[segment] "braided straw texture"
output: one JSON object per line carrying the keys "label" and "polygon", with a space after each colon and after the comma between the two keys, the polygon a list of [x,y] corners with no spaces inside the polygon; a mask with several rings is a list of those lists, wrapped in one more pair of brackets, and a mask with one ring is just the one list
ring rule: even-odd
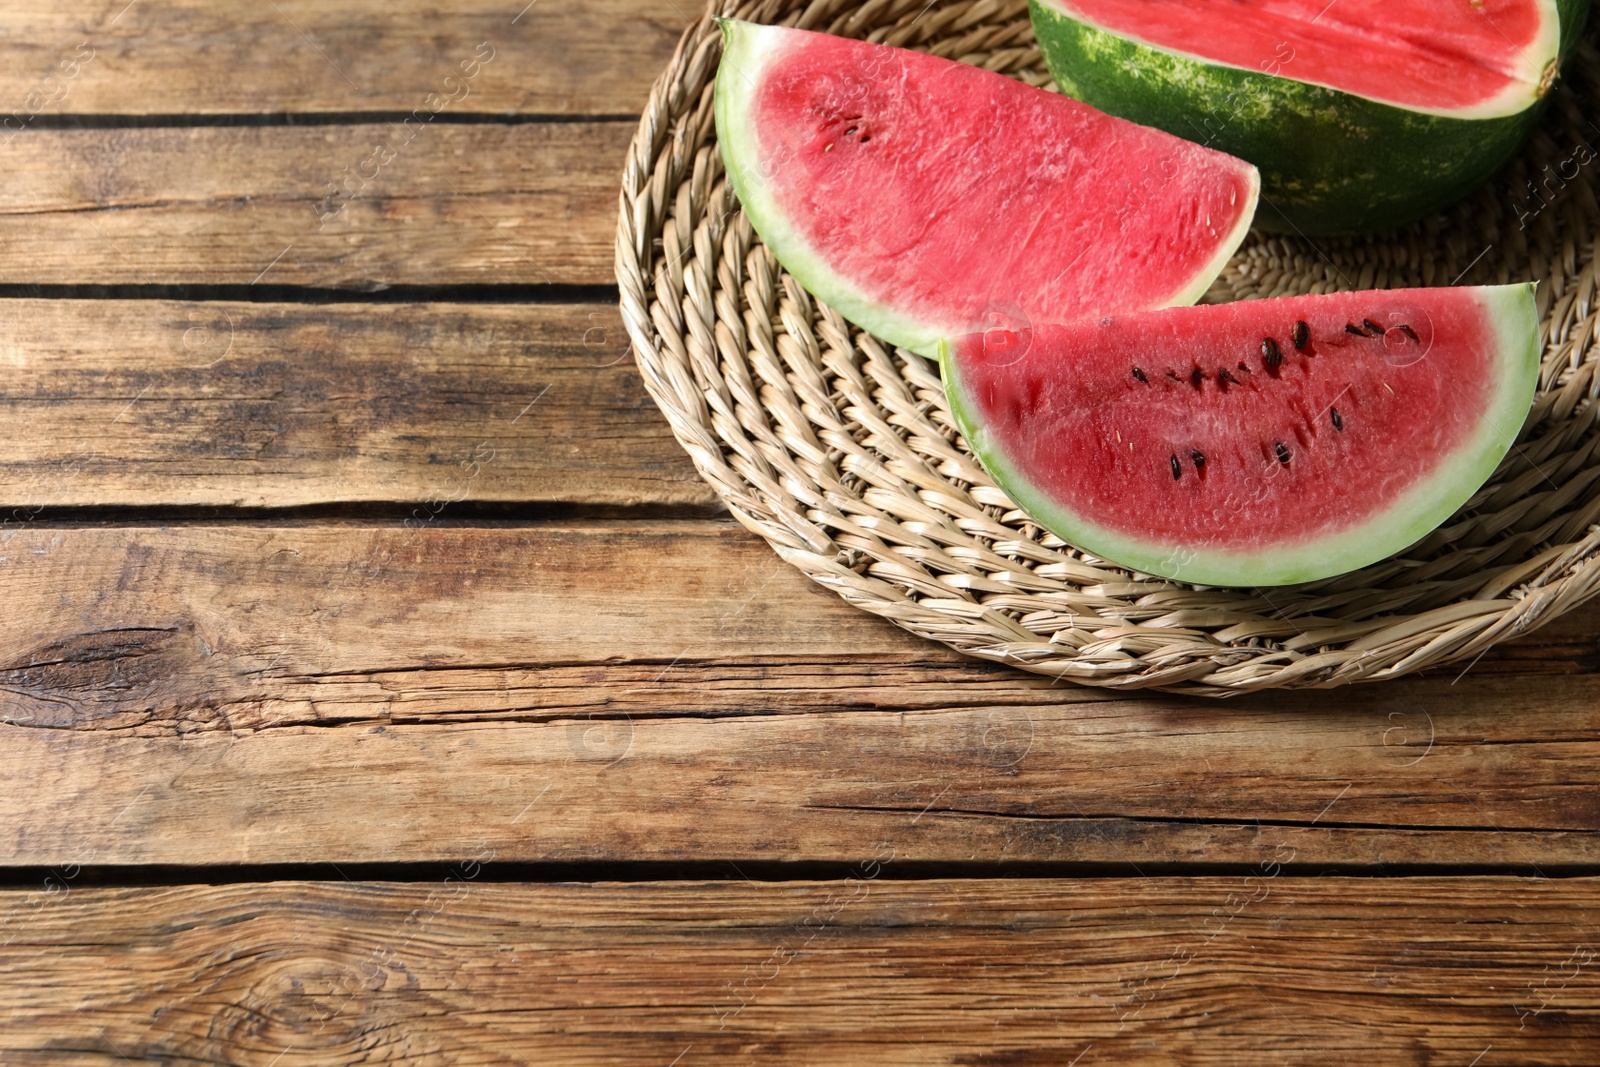
{"label": "braided straw texture", "polygon": [[952,426],[936,365],[878,342],[811,297],[767,252],[730,192],[716,143],[711,91],[721,44],[712,14],[774,22],[916,48],[1049,86],[1023,0],[712,0],[657,81],[631,146],[623,179],[616,259],[622,310],[645,382],[690,457],[737,518],[791,564],[853,604],[968,654],[1091,685],[1225,696],[1275,687],[1324,687],[1395,676],[1477,656],[1490,645],[1549,621],[1600,590],[1600,454],[1595,296],[1600,264],[1600,127],[1600,51],[1592,29],[1572,59],[1540,128],[1516,162],[1467,201],[1422,223],[1377,236],[1309,240],[1252,233],[1204,299],[1214,302],[1336,290],[1537,280],[1544,348],[1539,392],[1517,446],[1486,485],[1444,526],[1399,556],[1331,580],[1267,590],[1198,587],[1132,572],[1076,550],[1034,524],[991,481]]}

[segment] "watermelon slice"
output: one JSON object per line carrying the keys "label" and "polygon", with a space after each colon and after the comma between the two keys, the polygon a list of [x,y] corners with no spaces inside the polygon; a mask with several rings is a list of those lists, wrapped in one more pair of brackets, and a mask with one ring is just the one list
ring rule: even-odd
{"label": "watermelon slice", "polygon": [[1530,132],[1566,51],[1575,43],[1589,0],[1168,0],[1030,0],[1034,29],[1060,89],[1099,108],[1237,154],[1262,168],[1262,227],[1318,233],[1354,232],[1411,221],[1463,195],[1502,165]]}
{"label": "watermelon slice", "polygon": [[1209,585],[1277,586],[1344,573],[1405,549],[1455,512],[1496,468],[1524,423],[1536,384],[1541,346],[1531,284],[1312,295],[1140,313],[1023,331],[993,330],[941,343],[940,357],[954,420],[983,465],[1017,503],[1048,529],[1084,550],[1137,571]]}
{"label": "watermelon slice", "polygon": [[1203,293],[1243,238],[1255,210],[1258,176],[1249,164],[987,71],[916,52],[804,31],[722,19],[725,47],[715,86],[716,129],[730,179],[749,219],[774,255],[807,289],[857,324],[892,343],[931,357],[939,337],[1007,323],[1068,321],[1091,315],[1192,303]]}

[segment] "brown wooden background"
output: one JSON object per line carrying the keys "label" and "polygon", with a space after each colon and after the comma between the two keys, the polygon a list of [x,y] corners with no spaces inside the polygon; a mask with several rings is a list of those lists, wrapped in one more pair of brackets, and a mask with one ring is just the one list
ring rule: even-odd
{"label": "brown wooden background", "polygon": [[[1592,608],[1459,667],[1383,686],[1216,702],[1084,690],[965,659],[842,605],[725,517],[642,390],[615,307],[610,251],[622,154],[651,81],[693,13],[684,0],[234,3],[66,0],[0,16],[0,456],[0,1064],[233,1065],[794,1062],[932,1064],[1266,1063],[1593,1064],[1600,1058],[1600,609]],[[451,98],[428,123],[402,124],[433,92]]]}

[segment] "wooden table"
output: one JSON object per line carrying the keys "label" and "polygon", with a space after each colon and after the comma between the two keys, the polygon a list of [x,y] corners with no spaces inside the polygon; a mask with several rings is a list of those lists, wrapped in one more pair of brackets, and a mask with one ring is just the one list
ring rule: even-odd
{"label": "wooden table", "polygon": [[644,393],[616,312],[611,246],[621,162],[637,111],[690,16],[686,0],[374,2],[63,2],[0,13],[0,325],[0,555],[7,608],[0,626],[0,1064],[229,1065],[799,1062],[928,1064],[1323,1063],[1600,1063],[1600,609],[1584,610],[1470,664],[1386,685],[1220,702],[1100,693],[965,659],[851,608],[788,568],[719,508]]}

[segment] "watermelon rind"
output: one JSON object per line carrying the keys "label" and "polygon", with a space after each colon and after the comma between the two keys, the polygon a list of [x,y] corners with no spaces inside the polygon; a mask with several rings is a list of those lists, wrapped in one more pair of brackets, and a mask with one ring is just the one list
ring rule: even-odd
{"label": "watermelon rind", "polygon": [[1587,15],[1589,0],[1537,0],[1545,12],[1544,29],[1526,60],[1540,75],[1491,101],[1450,112],[1408,108],[1293,79],[1290,67],[1264,57],[1265,70],[1253,70],[1186,55],[1123,36],[1086,20],[1067,0],[1029,0],[1033,27],[1047,65],[1061,91],[1102,110],[1243,158],[1260,168],[1262,195],[1256,225],[1263,230],[1311,235],[1367,232],[1412,222],[1454,202],[1487,179],[1514,154],[1537,122],[1559,63],[1571,49]]}
{"label": "watermelon rind", "polygon": [[[1431,474],[1383,510],[1348,530],[1295,544],[1245,552],[1224,552],[1115,532],[1087,520],[1038,488],[1007,456],[1004,439],[990,431],[967,396],[952,340],[941,340],[937,351],[954,423],[995,483],[1039,524],[1081,550],[1131,570],[1206,586],[1264,587],[1295,584],[1347,573],[1401,552],[1433,531],[1472,497],[1513,446],[1529,412],[1538,378],[1540,337],[1532,283],[1480,287],[1476,294],[1495,333],[1492,400],[1470,435]],[[1359,480],[1351,485],[1351,496],[1360,498]]]}
{"label": "watermelon rind", "polygon": [[[784,41],[783,29],[723,18],[717,20],[723,33],[724,49],[714,87],[714,117],[726,173],[743,209],[764,242],[787,271],[812,294],[852,322],[880,338],[922,356],[936,359],[936,346],[944,331],[937,325],[918,320],[866,295],[840,275],[790,220],[768,180],[782,161],[763,159],[747,102]],[[1257,202],[1260,177],[1251,170],[1246,203],[1231,231],[1218,243],[1215,255],[1179,289],[1152,306],[1188,305],[1199,301],[1247,235]]]}

